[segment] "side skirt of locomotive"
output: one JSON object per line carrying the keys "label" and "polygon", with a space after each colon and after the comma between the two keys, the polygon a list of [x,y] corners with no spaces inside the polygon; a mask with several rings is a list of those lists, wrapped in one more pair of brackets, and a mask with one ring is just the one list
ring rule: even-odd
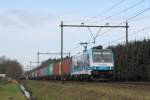
{"label": "side skirt of locomotive", "polygon": [[113,70],[108,70],[110,71],[106,70],[93,70],[92,69],[91,74],[80,74],[72,75],[71,78],[73,80],[85,80],[89,81],[94,80],[105,80],[103,81],[107,80],[111,80],[113,76]]}

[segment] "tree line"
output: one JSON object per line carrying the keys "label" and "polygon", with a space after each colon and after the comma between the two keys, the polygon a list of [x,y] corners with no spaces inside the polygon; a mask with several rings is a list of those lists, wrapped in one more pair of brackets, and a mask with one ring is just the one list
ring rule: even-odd
{"label": "tree line", "polygon": [[[128,44],[127,52],[126,49],[126,45],[122,44],[120,44],[116,46],[112,46],[108,47],[111,48],[114,54],[115,68],[114,77],[116,80],[120,80],[143,81],[150,81],[150,39],[145,39],[141,41],[133,41]],[[127,53],[127,62],[126,59],[126,51]]]}
{"label": "tree line", "polygon": [[19,78],[23,73],[22,65],[21,65],[18,61],[9,59],[3,56],[4,57],[0,57],[0,74],[6,74],[7,77],[15,78]]}

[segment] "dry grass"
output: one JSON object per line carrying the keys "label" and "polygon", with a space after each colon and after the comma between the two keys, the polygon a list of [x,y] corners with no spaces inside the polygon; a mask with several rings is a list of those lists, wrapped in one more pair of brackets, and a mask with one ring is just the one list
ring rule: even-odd
{"label": "dry grass", "polygon": [[36,99],[37,100],[150,100],[150,87],[148,84],[147,86],[141,85],[131,85],[123,84],[125,85],[118,84],[102,83],[98,84],[88,83],[76,83],[67,82],[63,83],[59,81],[42,82],[36,81],[28,81],[26,85],[32,92],[32,94]]}

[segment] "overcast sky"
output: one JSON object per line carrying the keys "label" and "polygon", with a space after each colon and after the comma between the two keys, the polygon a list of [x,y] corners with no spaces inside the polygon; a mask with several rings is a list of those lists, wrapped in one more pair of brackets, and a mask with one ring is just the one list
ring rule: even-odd
{"label": "overcast sky", "polygon": [[[0,0],[0,56],[6,56],[13,59],[17,59],[25,68],[30,60],[36,61],[36,55],[37,51],[44,52],[60,52],[60,29],[59,25],[61,20],[64,21],[64,24],[81,24],[82,21],[84,24],[93,25],[106,25],[107,22],[110,25],[116,25],[120,23],[130,17],[135,15],[145,9],[150,7],[150,0]],[[87,28],[64,28],[64,52],[68,52],[73,48],[79,46],[79,42],[85,42],[92,39],[91,35]],[[108,29],[101,29],[99,36],[96,40],[96,45],[103,45],[105,48],[109,45],[115,45],[119,43],[124,43],[122,42],[126,39],[124,38],[114,42],[117,38],[125,36],[125,29],[114,29],[106,34],[100,35]],[[133,19],[128,21],[130,26],[129,30],[129,34],[130,34],[146,27],[150,27],[150,11],[147,11]],[[147,29],[137,34],[131,35],[128,40],[133,40],[137,39],[140,40],[144,38],[149,38],[150,34],[149,30]],[[139,2],[140,1],[142,2],[128,10],[120,14],[116,14]],[[72,51],[72,55],[83,50],[84,48],[80,47]],[[95,36],[99,28],[90,28]],[[47,55],[47,56],[41,55],[40,59],[41,61],[45,59],[52,57]],[[117,3],[119,4],[112,8],[112,6]],[[59,57],[57,56],[51,56],[54,57]],[[110,19],[109,17],[113,15]],[[92,44],[89,48],[93,46]],[[106,11],[108,12],[103,12]]]}

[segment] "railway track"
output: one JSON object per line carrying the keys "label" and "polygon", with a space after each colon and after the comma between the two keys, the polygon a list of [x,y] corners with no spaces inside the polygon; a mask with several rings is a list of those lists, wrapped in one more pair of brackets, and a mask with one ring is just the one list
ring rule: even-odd
{"label": "railway track", "polygon": [[139,82],[125,81],[72,81],[68,80],[70,81],[66,80],[68,81],[64,80],[66,81],[56,80],[44,80],[44,82],[61,82],[63,84],[67,83],[78,84],[84,84],[82,85],[87,84],[91,85],[89,84],[96,85],[106,85],[104,84],[109,85],[109,84],[112,85],[138,85],[143,86],[141,85],[146,86],[150,86],[150,82]]}

